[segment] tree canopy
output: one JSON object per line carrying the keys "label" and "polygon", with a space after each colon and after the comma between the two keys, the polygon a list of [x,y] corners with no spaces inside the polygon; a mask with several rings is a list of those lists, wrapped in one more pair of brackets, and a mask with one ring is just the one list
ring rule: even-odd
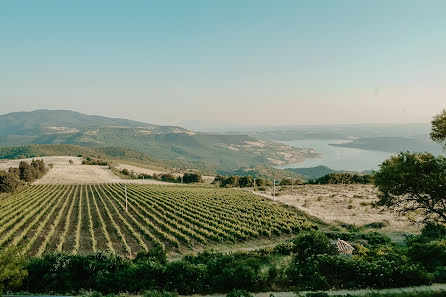
{"label": "tree canopy", "polygon": [[24,278],[28,276],[28,272],[25,268],[27,263],[24,257],[20,255],[17,248],[9,248],[0,252],[0,297],[3,293],[3,290],[7,289],[11,289],[17,287],[21,285]]}
{"label": "tree canopy", "polygon": [[442,144],[443,144],[444,148],[446,148],[446,109],[444,109],[441,113],[435,116],[431,123],[432,125],[432,130],[430,134],[431,139]]}
{"label": "tree canopy", "polygon": [[[378,204],[396,208],[403,213],[417,211],[423,213],[423,221],[432,221],[438,223],[446,223],[446,158],[443,156],[434,156],[428,153],[419,153],[401,152],[397,156],[393,156],[380,165],[380,170],[374,174],[374,184],[378,187],[380,194]],[[431,139],[444,144],[446,150],[446,110],[443,110],[440,114],[436,115],[432,121],[432,130],[430,134]]]}
{"label": "tree canopy", "polygon": [[379,197],[379,204],[394,207],[404,213],[418,210],[422,212],[426,221],[432,220],[446,223],[446,158],[442,156],[436,157],[427,153],[415,153],[403,152],[398,155],[390,158],[382,163],[379,171],[375,173],[374,181],[380,192]]}

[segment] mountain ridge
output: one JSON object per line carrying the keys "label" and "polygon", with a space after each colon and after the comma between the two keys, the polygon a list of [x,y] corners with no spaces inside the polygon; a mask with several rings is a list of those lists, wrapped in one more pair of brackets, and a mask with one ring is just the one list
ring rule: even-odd
{"label": "mountain ridge", "polygon": [[269,165],[282,165],[299,162],[318,155],[314,150],[294,148],[290,146],[269,141],[262,141],[247,135],[230,135],[199,133],[175,126],[162,126],[124,119],[82,114],[82,113],[66,110],[38,110],[31,112],[19,112],[0,115],[0,146],[11,146],[35,144],[70,144],[94,147],[104,147],[108,146],[128,148],[159,159],[206,163],[210,166],[224,170],[234,170],[244,166]]}

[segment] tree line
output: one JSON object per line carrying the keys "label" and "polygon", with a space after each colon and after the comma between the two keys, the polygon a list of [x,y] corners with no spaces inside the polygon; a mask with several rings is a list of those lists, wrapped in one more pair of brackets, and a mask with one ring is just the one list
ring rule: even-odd
{"label": "tree line", "polygon": [[187,184],[192,183],[202,183],[203,179],[201,174],[196,172],[186,172],[181,176],[176,176],[171,173],[159,173],[161,174],[153,173],[152,175],[144,173],[137,174],[133,171],[129,170],[125,168],[120,171],[120,173],[128,177],[135,179],[154,179],[163,181],[167,182],[180,183],[182,182]]}
{"label": "tree line", "polygon": [[[332,173],[323,176],[317,179],[311,180],[307,182],[300,179],[286,178],[281,179],[276,181],[276,185],[285,186],[291,185],[314,184],[368,184],[372,183],[373,177],[372,175],[363,175],[347,173]],[[239,175],[222,176],[218,175],[215,179],[213,183],[221,187],[238,187],[242,188],[249,187],[254,187],[254,176],[237,176]],[[273,182],[265,178],[257,177],[255,180],[255,186],[260,188],[274,185]]]}
{"label": "tree line", "polygon": [[371,184],[373,180],[373,175],[367,174],[359,175],[361,174],[343,173],[331,173],[323,176],[319,178],[311,180],[308,181],[308,184]]}
{"label": "tree line", "polygon": [[[217,175],[214,180],[213,183],[214,184],[221,187],[238,187],[242,188],[247,187],[254,187],[254,177],[252,176],[241,176],[235,175],[225,176]],[[258,187],[263,187],[273,185],[271,184],[273,183],[266,179],[260,177],[256,177],[258,178],[255,178],[255,186]]]}
{"label": "tree line", "polygon": [[42,177],[47,171],[45,164],[43,160],[34,160],[29,164],[25,161],[20,162],[18,168],[12,167],[9,168],[8,171],[0,171],[0,192],[7,193],[11,193],[15,191],[27,183],[30,183]]}

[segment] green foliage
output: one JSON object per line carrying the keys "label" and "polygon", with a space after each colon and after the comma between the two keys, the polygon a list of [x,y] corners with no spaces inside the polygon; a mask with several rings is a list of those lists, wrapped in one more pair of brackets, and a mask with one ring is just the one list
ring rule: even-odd
{"label": "green foliage", "polygon": [[141,297],[178,297],[178,294],[174,292],[162,291],[161,292],[156,290],[146,290],[148,291],[144,291],[141,295]]}
{"label": "green foliage", "polygon": [[127,176],[130,176],[130,171],[127,169],[125,168],[121,170],[121,173]]}
{"label": "green foliage", "polygon": [[[253,187],[254,185],[254,178],[251,176],[243,176],[233,175],[224,177],[224,176],[217,175],[213,183],[221,186],[222,187],[238,187],[242,188],[247,187]],[[256,188],[257,187],[261,187],[272,184],[267,180],[263,178],[259,177],[255,179]]]}
{"label": "green foliage", "polygon": [[334,245],[331,243],[329,238],[324,234],[320,232],[312,231],[314,232],[305,233],[297,236],[293,241],[294,248],[292,250],[296,255],[297,258],[304,260],[313,255],[325,254],[330,255],[335,255],[337,252]]}
{"label": "green foliage", "polygon": [[446,109],[444,109],[441,113],[435,116],[431,123],[432,125],[432,130],[430,134],[431,139],[435,141],[443,144],[446,149]]}
{"label": "green foliage", "polygon": [[372,183],[373,179],[373,176],[371,175],[366,174],[362,175],[349,173],[330,173],[314,180],[311,180],[307,183],[312,184],[368,184]]}
{"label": "green foliage", "polygon": [[249,292],[245,290],[241,290],[233,289],[225,296],[228,297],[254,297],[254,295]]}
{"label": "green foliage", "polygon": [[202,183],[203,181],[202,177],[200,173],[184,173],[183,178],[183,182],[186,183]]}
{"label": "green foliage", "polygon": [[334,231],[330,232],[326,232],[325,235],[331,239],[340,239],[348,241],[358,241],[360,240],[368,246],[381,245],[391,245],[391,239],[384,234],[377,232],[363,232],[359,231],[349,232],[337,232]]}
{"label": "green foliage", "polygon": [[25,183],[19,179],[21,177],[14,173],[8,172],[0,171],[0,192],[7,193],[11,193],[15,191],[21,186]]}
{"label": "green foliage", "polygon": [[131,260],[104,253],[98,253],[84,256],[78,255],[54,254],[31,260],[27,268],[30,274],[21,289],[33,292],[64,292],[84,290],[95,291],[105,294],[116,292],[142,292],[150,290],[149,294],[171,294],[163,292],[169,291],[184,294],[209,294],[219,292],[230,292],[231,296],[246,296],[247,291],[266,291],[274,288],[283,290],[300,289],[323,289],[386,288],[429,284],[434,276],[436,281],[444,279],[445,265],[438,266],[429,273],[426,269],[422,259],[415,260],[408,248],[391,244],[373,243],[360,255],[349,258],[339,256],[332,242],[321,232],[307,232],[299,235],[294,239],[283,243],[277,247],[250,252],[241,252],[226,254],[211,252],[203,252],[193,256],[186,256],[178,261],[167,262],[165,253],[162,248],[151,249],[147,252],[141,253]]}
{"label": "green foliage", "polygon": [[25,268],[26,264],[25,258],[21,255],[19,253],[17,248],[9,248],[0,252],[0,297],[3,293],[3,290],[8,290],[16,288],[21,286],[23,279],[28,276],[28,272]]}
{"label": "green foliage", "polygon": [[32,160],[31,165],[24,161],[20,162],[19,168],[10,167],[8,172],[0,171],[0,193],[3,192],[10,193],[14,192],[24,185],[25,182],[31,182],[42,177],[47,171],[43,160]]}
{"label": "green foliage", "polygon": [[422,211],[425,220],[430,221],[446,222],[446,158],[442,156],[436,157],[427,153],[416,153],[402,152],[398,156],[394,156],[382,163],[379,171],[375,173],[374,183],[378,188],[380,192],[379,199],[379,204],[391,207],[396,206],[402,213],[406,213],[418,210]]}
{"label": "green foliage", "polygon": [[430,282],[430,278],[427,272],[418,265],[413,264],[400,260],[397,261],[384,258],[370,259],[353,259],[331,255],[316,255],[310,257],[303,261],[296,257],[290,266],[289,271],[289,277],[293,284],[300,288],[314,290],[325,290],[331,288],[373,288],[394,287],[409,286],[425,284]]}
{"label": "green foliage", "polygon": [[160,175],[160,179],[163,181],[170,182],[177,182],[178,180],[173,174],[169,173],[165,173]]}
{"label": "green foliage", "polygon": [[33,182],[35,179],[35,175],[34,168],[30,166],[27,162],[23,161],[19,163],[20,175],[20,179],[26,182]]}

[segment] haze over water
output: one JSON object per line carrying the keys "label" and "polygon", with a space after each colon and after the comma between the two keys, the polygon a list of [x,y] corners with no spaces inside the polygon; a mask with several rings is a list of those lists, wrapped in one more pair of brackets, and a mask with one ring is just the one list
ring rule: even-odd
{"label": "haze over water", "polygon": [[308,159],[303,162],[281,166],[278,168],[305,168],[323,165],[332,169],[341,170],[361,171],[368,170],[376,170],[381,163],[386,159],[395,154],[393,153],[342,147],[332,146],[330,144],[346,142],[346,140],[324,139],[315,139],[311,140],[280,141],[282,143],[300,148],[312,148],[323,155],[321,158]]}

